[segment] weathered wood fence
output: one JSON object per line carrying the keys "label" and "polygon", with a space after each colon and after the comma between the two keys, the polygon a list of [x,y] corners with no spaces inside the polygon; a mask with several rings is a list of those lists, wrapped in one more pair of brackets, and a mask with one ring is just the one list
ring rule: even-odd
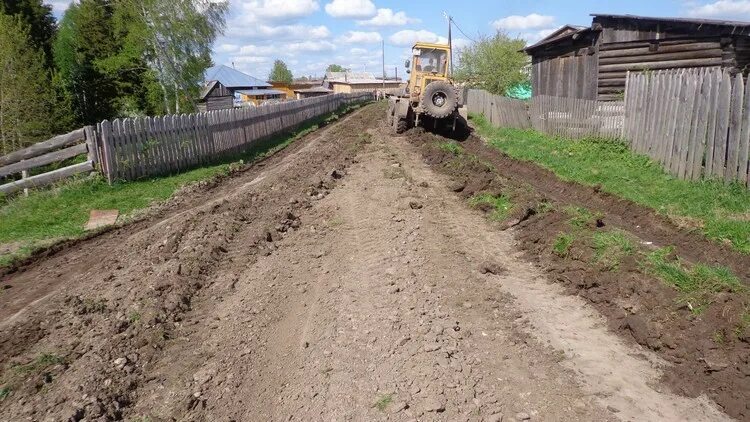
{"label": "weathered wood fence", "polygon": [[510,127],[520,129],[534,129],[553,136],[578,137],[620,138],[624,117],[624,102],[620,101],[609,102],[550,96],[537,96],[528,101],[517,100],[490,94],[485,91],[471,89],[468,94],[467,105],[469,113],[483,114],[495,127]]}
{"label": "weathered wood fence", "polygon": [[[25,189],[45,186],[74,175],[94,170],[97,161],[95,128],[89,126],[51,139],[11,153],[0,157],[0,181],[4,178],[12,178],[16,179],[0,185],[0,193],[9,194]],[[29,171],[63,161],[86,154],[86,161],[34,175],[29,175]],[[17,179],[20,173],[22,178]]]}
{"label": "weathered wood fence", "polygon": [[[673,176],[686,180],[718,179],[750,186],[750,86],[740,74],[734,76],[717,67],[637,72],[628,72],[624,101],[598,101],[558,97],[538,96],[527,102],[498,97],[479,90],[469,90],[468,105],[470,112],[483,114],[496,126],[525,129],[530,127],[549,135],[574,138],[591,137],[620,139],[628,143],[633,151],[646,155],[658,162]],[[524,112],[528,120],[523,120]]]}
{"label": "weathered wood fence", "polygon": [[[362,93],[329,95],[251,108],[221,110],[204,113],[106,120],[94,127],[88,126],[0,157],[0,183],[5,178],[8,182],[0,185],[0,193],[9,194],[25,189],[45,186],[80,173],[100,171],[110,183],[116,180],[133,180],[144,177],[174,173],[209,163],[228,156],[244,152],[305,122],[332,112],[347,104],[373,100],[373,93]],[[29,171],[76,157],[86,153],[86,161],[35,175],[29,176]]]}
{"label": "weathered wood fence", "polygon": [[312,119],[334,111],[343,105],[372,99],[372,93],[362,93],[329,95],[251,108],[221,110],[185,115],[120,119],[102,122],[98,127],[102,149],[102,170],[110,182],[117,179],[128,180],[177,172],[213,161],[224,156],[240,153],[263,141]]}
{"label": "weathered wood fence", "polygon": [[732,76],[726,71],[719,68],[704,68],[650,72],[628,73],[626,92],[626,123],[623,130],[623,138],[629,141],[633,150],[649,156],[660,163],[671,174],[682,179],[719,179],[729,182],[737,181],[746,185],[750,180],[748,175],[750,142],[750,84],[746,84],[741,74]]}

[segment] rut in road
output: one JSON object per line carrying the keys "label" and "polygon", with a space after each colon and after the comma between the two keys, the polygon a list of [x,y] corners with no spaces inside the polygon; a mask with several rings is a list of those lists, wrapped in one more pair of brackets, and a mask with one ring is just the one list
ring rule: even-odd
{"label": "rut in road", "polygon": [[[29,304],[0,330],[0,343],[9,354],[3,363],[26,362],[41,351],[56,350],[66,363],[48,366],[49,381],[43,395],[20,383],[19,394],[0,404],[1,421],[23,416],[101,420],[148,418],[155,420],[497,420],[529,417],[533,420],[720,420],[726,418],[705,398],[689,399],[668,394],[657,382],[662,361],[619,340],[588,305],[547,281],[539,270],[522,259],[511,231],[501,232],[446,188],[449,182],[422,163],[418,152],[401,138],[389,136],[379,122],[383,105],[371,105],[294,147],[266,167],[245,173],[164,216],[100,240],[91,247],[110,250],[116,255],[102,262],[91,262],[39,302]],[[10,281],[51,273],[49,265],[72,265],[62,255],[36,264]],[[35,334],[13,338],[22,331]]]}

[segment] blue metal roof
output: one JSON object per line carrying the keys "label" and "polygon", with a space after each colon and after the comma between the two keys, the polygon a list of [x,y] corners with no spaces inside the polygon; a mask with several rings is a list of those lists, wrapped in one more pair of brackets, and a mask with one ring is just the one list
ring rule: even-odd
{"label": "blue metal roof", "polygon": [[205,72],[204,77],[206,81],[218,80],[223,85],[228,88],[272,87],[266,82],[224,65],[218,65],[208,68]]}

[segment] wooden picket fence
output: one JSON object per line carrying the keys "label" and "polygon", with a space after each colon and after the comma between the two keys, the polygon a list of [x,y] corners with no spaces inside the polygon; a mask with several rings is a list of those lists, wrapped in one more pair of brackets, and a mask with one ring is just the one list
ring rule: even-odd
{"label": "wooden picket fence", "polygon": [[[263,142],[292,129],[308,121],[332,112],[344,105],[374,100],[373,93],[362,92],[350,94],[335,94],[250,108],[220,110],[204,113],[105,120],[95,127],[88,126],[0,157],[0,194],[10,194],[30,188],[42,187],[72,176],[93,171],[100,171],[110,183],[116,180],[135,180],[140,178],[175,173],[214,162],[222,158],[247,151]],[[74,158],[86,154],[85,161],[30,176],[30,171]]]}
{"label": "wooden picket fence", "polygon": [[102,171],[110,182],[117,180],[134,180],[145,177],[174,173],[212,162],[220,158],[243,152],[272,137],[289,130],[309,120],[334,111],[343,105],[372,99],[372,93],[362,93],[329,95],[251,108],[220,110],[203,113],[136,118],[117,119],[111,121],[104,120],[97,128],[102,148]]}
{"label": "wooden picket fence", "polygon": [[470,89],[467,100],[467,106],[470,113],[483,114],[496,127],[508,127],[520,129],[532,129],[554,136],[579,138],[581,137],[620,138],[624,117],[624,101],[603,102],[571,98],[544,96],[537,96],[528,101],[517,100],[491,94],[485,91]]}
{"label": "wooden picket fence", "polygon": [[626,113],[623,137],[630,141],[632,150],[649,156],[663,165],[666,170],[676,177],[689,180],[716,179],[748,185],[750,178],[748,174],[750,142],[750,84],[746,84],[741,74],[733,75],[719,68],[702,68],[633,73],[628,74],[626,92]]}
{"label": "wooden picket fence", "polygon": [[469,89],[467,94],[466,103],[469,113],[482,114],[496,127],[508,127],[520,129],[528,129],[532,127],[528,112],[528,104],[524,101],[491,94],[487,91],[474,89]]}

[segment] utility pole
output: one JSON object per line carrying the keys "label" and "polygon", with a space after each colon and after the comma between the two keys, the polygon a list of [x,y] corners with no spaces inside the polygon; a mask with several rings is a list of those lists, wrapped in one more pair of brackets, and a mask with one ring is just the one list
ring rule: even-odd
{"label": "utility pole", "polygon": [[448,41],[450,53],[450,75],[452,78],[453,72],[453,60],[452,37],[452,16],[448,15],[447,12],[443,12],[444,17],[447,19],[449,28],[448,29]]}
{"label": "utility pole", "polygon": [[383,91],[385,91],[386,84],[385,79],[386,81],[385,63],[384,46],[384,40],[382,40],[381,42],[381,46],[382,66],[382,73],[383,81],[382,83],[383,87]]}

